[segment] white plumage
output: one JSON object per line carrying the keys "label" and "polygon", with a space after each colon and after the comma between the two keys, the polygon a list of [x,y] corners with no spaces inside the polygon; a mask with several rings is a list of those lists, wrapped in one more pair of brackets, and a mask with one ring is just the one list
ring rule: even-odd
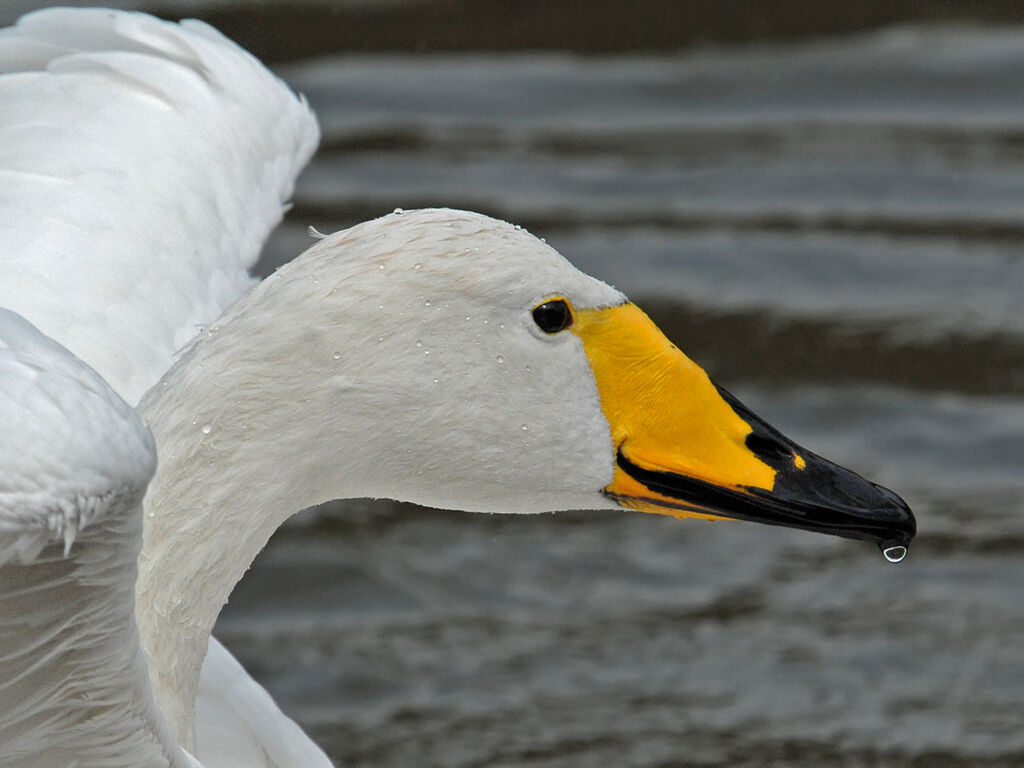
{"label": "white plumage", "polygon": [[252,290],[247,272],[318,140],[316,123],[304,102],[238,47],[201,22],[165,23],[140,14],[65,10],[40,11],[0,34],[0,307],[0,419],[0,768],[109,768],[118,766],[292,768],[330,765],[326,757],[209,634],[229,593],[278,524],[302,508],[335,498],[384,497],[486,513],[629,507],[668,514],[709,513],[828,532],[905,548],[916,528],[911,512],[896,495],[795,445],[717,387],[616,290],[576,270],[552,249],[518,227],[477,214],[444,209],[398,212],[326,237]]}
{"label": "white plumage", "polygon": [[[218,766],[314,766],[330,762],[208,633],[232,587],[281,520],[312,503],[348,496],[388,496],[441,506],[490,511],[530,511],[611,505],[599,492],[611,480],[613,452],[588,365],[577,339],[547,337],[528,323],[529,307],[551,295],[569,296],[582,307],[620,303],[621,294],[574,269],[549,247],[517,228],[479,215],[443,210],[396,214],[323,240],[216,320],[222,309],[251,285],[247,273],[314,146],[318,129],[306,105],[244,52],[202,23],[168,24],[136,13],[54,10],[33,14],[0,35],[0,249],[4,256],[0,300],[91,364],[130,403],[155,382],[198,326],[206,327],[140,408],[159,440],[160,469],[147,497],[137,614],[161,719],[127,647],[138,650],[134,626],[127,627],[137,532],[135,505],[152,461],[152,446],[131,412],[86,367],[59,351],[46,362],[80,372],[62,385],[74,394],[86,380],[104,404],[85,425],[68,421],[68,453],[32,454],[4,473],[4,482],[35,481],[56,497],[65,517],[17,503],[5,507],[0,523],[7,531],[1,583],[33,582],[31,589],[65,591],[82,573],[76,565],[113,551],[88,614],[55,602],[4,628],[0,656],[32,646],[27,662],[49,669],[54,685],[47,701],[28,697],[25,717],[0,713],[0,724],[18,739],[0,739],[0,765],[64,766],[66,754],[50,744],[55,729],[76,740],[68,720],[84,716],[109,743],[76,751],[77,766],[186,764],[191,750],[207,768]],[[40,473],[41,462],[54,463],[54,476],[81,466],[79,454],[107,454],[111,483],[126,482],[129,501],[96,505],[83,488]],[[69,674],[52,662],[79,645],[86,633],[107,656],[80,681],[82,700],[57,684]],[[47,444],[50,425],[28,409],[2,443],[5,457],[24,439]],[[109,709],[100,725],[87,701],[100,690],[132,692],[127,710]],[[67,624],[37,640],[28,639],[36,614]],[[0,700],[33,686],[0,674]],[[134,455],[131,473],[108,451],[110,441]],[[1,598],[10,613],[27,610],[18,588]],[[24,323],[8,314],[8,333],[17,335]],[[11,414],[24,395],[5,391]],[[65,561],[63,547],[82,528]],[[137,441],[104,424],[121,424]]]}
{"label": "white plumage", "polygon": [[[0,35],[0,305],[17,311],[86,360],[129,402],[136,402],[171,364],[176,351],[253,283],[246,270],[254,264],[265,237],[281,217],[298,171],[315,150],[319,131],[308,107],[247,53],[202,22],[163,23],[145,15],[101,10],[53,9],[29,15]],[[71,541],[92,508],[77,505],[90,496],[65,473],[87,456],[104,456],[118,469],[110,447],[136,445],[120,438],[116,418],[81,403],[81,382],[43,369],[31,380],[17,374],[31,369],[11,351],[2,358],[5,403],[2,413],[3,563],[23,562],[46,540]],[[327,765],[328,761],[215,641],[211,641],[211,668],[216,678],[201,706],[213,733],[227,725],[268,736],[271,755],[243,765]],[[0,766],[64,765],[54,733],[61,731],[72,741],[82,733],[48,709],[49,726],[30,715],[47,701],[28,692],[30,678],[14,681],[15,666],[4,664],[12,678],[0,683],[0,702],[20,701],[18,709],[0,708]],[[44,611],[25,612],[25,599],[5,593],[0,599],[0,657],[20,646],[39,615],[68,619],[63,647],[78,647],[76,630],[104,637],[88,612],[62,611],[63,602],[49,601]],[[25,594],[58,594],[77,605],[67,585],[72,576],[53,576],[56,565],[39,562],[28,572],[41,586]],[[110,560],[109,579],[119,573],[121,591],[108,593],[107,607],[132,596],[135,557]],[[22,483],[34,480],[59,498],[34,511],[11,495]],[[125,765],[159,764],[138,753],[130,738],[114,740],[112,734],[132,732],[129,717],[104,736],[125,750]],[[104,544],[108,528],[102,526],[71,548],[72,562]],[[119,670],[127,663],[131,638],[106,636]],[[110,753],[76,750],[81,766],[119,764]],[[52,354],[45,361],[56,369],[87,370],[71,358]],[[240,712],[219,705],[227,690],[248,696]],[[4,333],[36,338],[14,318],[3,316]],[[110,685],[133,691],[130,675],[110,678]],[[30,404],[50,402],[45,422]],[[68,415],[94,415],[88,430]],[[129,509],[115,507],[104,512],[132,519]],[[14,572],[7,568],[0,583],[11,585]],[[65,714],[75,711],[74,699],[65,697]],[[54,426],[70,439],[55,443]],[[148,477],[122,478],[143,487]],[[123,615],[111,613],[112,622],[123,627]],[[136,532],[124,539],[137,549]],[[46,393],[47,380],[60,391]],[[55,472],[42,473],[48,461]]]}
{"label": "white plumage", "polygon": [[279,221],[298,172],[315,150],[319,131],[308,108],[254,58],[202,22],[163,23],[145,15],[99,10],[54,9],[29,15],[0,35],[0,252],[3,256],[0,305],[29,317],[43,331],[89,362],[125,399],[134,404],[171,364],[175,352],[252,284],[246,270],[254,264],[267,234]]}
{"label": "white plumage", "polygon": [[96,373],[14,313],[0,309],[0,430],[3,460],[0,499],[0,766],[104,765],[116,768],[144,765],[187,765],[183,755],[169,746],[173,743],[154,705],[133,615],[133,584],[142,525],[141,499],[156,462],[152,438],[132,409],[112,391]]}

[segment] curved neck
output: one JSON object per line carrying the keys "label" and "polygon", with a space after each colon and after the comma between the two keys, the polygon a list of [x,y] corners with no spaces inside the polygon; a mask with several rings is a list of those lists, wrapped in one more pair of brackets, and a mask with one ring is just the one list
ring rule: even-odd
{"label": "curved neck", "polygon": [[145,501],[145,521],[136,593],[139,634],[148,658],[155,699],[181,743],[190,751],[194,746],[194,709],[199,676],[214,623],[230,593],[276,528],[296,511],[333,498],[345,497],[345,467],[337,465],[338,451],[333,451],[330,490],[322,486],[325,459],[301,428],[309,423],[309,397],[291,390],[297,386],[286,380],[267,382],[268,371],[242,378],[248,366],[261,366],[272,350],[256,349],[245,323],[238,323],[196,343],[138,406],[156,439],[159,464]]}

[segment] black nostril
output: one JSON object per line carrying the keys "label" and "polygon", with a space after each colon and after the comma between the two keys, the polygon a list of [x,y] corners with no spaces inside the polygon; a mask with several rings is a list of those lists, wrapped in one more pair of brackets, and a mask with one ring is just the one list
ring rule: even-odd
{"label": "black nostril", "polygon": [[776,462],[782,460],[790,461],[793,457],[793,452],[785,443],[778,439],[769,435],[752,432],[745,440],[746,445],[755,455],[768,462]]}

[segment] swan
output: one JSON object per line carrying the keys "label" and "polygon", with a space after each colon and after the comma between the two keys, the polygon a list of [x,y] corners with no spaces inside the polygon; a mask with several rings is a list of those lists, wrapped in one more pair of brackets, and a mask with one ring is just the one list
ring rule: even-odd
{"label": "swan", "polygon": [[328,236],[256,286],[245,275],[317,140],[310,109],[251,57],[201,22],[168,23],[135,13],[61,9],[34,13],[0,35],[0,250],[5,260],[0,292],[0,377],[0,766],[316,766],[330,762],[210,635],[219,608],[269,536],[293,512],[335,498],[387,497],[435,507],[494,513],[620,508],[677,516],[742,519],[872,541],[899,557],[915,533],[914,517],[899,496],[804,449],[761,420],[693,363],[624,294],[576,269],[549,246],[519,227],[475,213],[445,209],[399,211]]}

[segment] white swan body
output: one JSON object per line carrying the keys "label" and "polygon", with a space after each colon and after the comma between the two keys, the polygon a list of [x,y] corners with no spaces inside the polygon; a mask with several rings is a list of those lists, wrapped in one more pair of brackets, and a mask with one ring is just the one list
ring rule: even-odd
{"label": "white swan body", "polygon": [[[200,334],[138,406],[155,435],[160,460],[146,500],[133,623],[134,552],[138,542],[139,499],[153,465],[152,447],[134,415],[94,373],[12,314],[0,316],[12,354],[0,357],[0,411],[9,422],[0,442],[0,608],[17,619],[0,632],[0,658],[20,659],[21,667],[0,666],[0,702],[16,694],[26,704],[0,713],[0,766],[64,766],[72,748],[77,766],[154,765],[265,766],[328,765],[327,760],[219,646],[208,635],[230,590],[278,524],[298,509],[335,497],[382,496],[474,511],[515,512],[622,506],[669,514],[738,517],[905,545],[913,532],[913,518],[898,497],[793,445],[717,387],[616,290],[574,269],[551,248],[517,227],[476,214],[441,209],[393,214],[328,237],[254,289]],[[115,261],[89,261],[94,296],[66,294],[65,318],[58,317],[60,278],[79,255],[70,233],[36,243],[24,221],[31,205],[0,221],[3,250],[27,249],[48,267],[13,259],[16,286],[0,296],[77,350],[131,398],[196,315],[185,298],[210,258],[223,290],[200,293],[200,316],[241,285],[239,269],[253,257],[253,234],[238,246],[240,183],[256,183],[259,237],[276,218],[315,130],[303,105],[232,45],[201,24],[179,27],[132,14],[63,11],[34,16],[24,41],[16,32],[0,38],[0,61],[63,75],[64,68],[133,95],[114,109],[157,109],[170,116],[174,150],[148,144],[187,200],[137,233],[168,264],[182,249],[185,275],[165,312],[131,299],[102,313],[116,299],[123,259],[139,259],[138,249],[119,241],[117,221],[148,202],[146,184],[110,194],[110,225],[98,239],[81,238],[88,259],[109,248]],[[257,103],[279,98],[287,129],[268,146],[258,143],[247,163],[276,172],[220,175],[171,169],[177,148],[218,139],[172,118],[179,104],[188,113],[192,88],[207,92],[214,110],[240,70]],[[109,189],[95,180],[122,173],[117,141],[103,154],[97,139],[89,173],[50,167],[39,179],[25,163],[8,174],[42,201],[50,184],[73,200]],[[159,320],[126,332],[124,352],[105,350],[102,334],[152,310]],[[63,55],[83,41],[119,46],[121,53]],[[217,210],[211,218],[187,202],[193,189]],[[0,105],[8,84],[46,76],[37,71],[0,80]],[[192,259],[189,241],[222,246]],[[163,93],[159,70],[170,69],[175,96]],[[157,354],[140,349],[149,332],[162,339]],[[148,660],[152,692],[144,676],[139,638]],[[55,601],[40,606],[28,595],[52,593]],[[135,274],[146,283],[146,253]],[[83,652],[103,662],[77,664]],[[48,449],[54,433],[68,438]]]}

